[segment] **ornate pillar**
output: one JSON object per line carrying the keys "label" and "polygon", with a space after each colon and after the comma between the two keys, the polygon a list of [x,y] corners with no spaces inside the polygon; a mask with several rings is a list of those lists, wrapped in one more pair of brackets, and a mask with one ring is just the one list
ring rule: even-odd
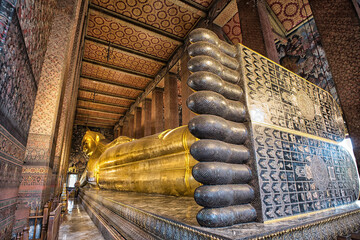
{"label": "ornate pillar", "polygon": [[[65,135],[67,130],[68,132],[67,126],[72,128],[72,124],[70,124],[71,119],[69,117],[72,108],[72,101],[78,97],[73,98],[73,96],[77,96],[77,91],[80,72],[81,58],[80,50],[81,48],[81,41],[83,36],[82,29],[85,19],[85,14],[87,11],[87,7],[84,0],[82,3],[77,7],[80,9],[75,12],[79,14],[76,18],[78,22],[73,27],[73,31],[75,36],[73,40],[70,44],[72,47],[69,51],[71,50],[71,58],[69,62],[67,68],[68,70],[65,76],[64,92],[63,97],[60,102],[61,106],[61,109],[59,109],[60,115],[58,118],[57,129],[58,130],[56,144],[54,161],[53,174],[53,181],[52,185],[55,185],[55,196],[60,195],[62,190],[62,181],[61,183],[62,176],[60,176],[61,172],[61,158],[62,150],[65,145]],[[69,68],[69,66],[77,66],[73,68]]]}
{"label": "ornate pillar", "polygon": [[191,112],[189,108],[187,107],[186,102],[187,99],[193,92],[189,86],[187,84],[187,80],[190,74],[190,73],[187,67],[187,62],[188,62],[190,58],[188,54],[184,54],[182,58],[181,59],[180,71],[181,85],[181,91],[182,97],[181,95],[182,101],[182,125],[187,125],[190,119],[191,119],[196,115],[192,112]]}
{"label": "ornate pillar", "polygon": [[136,107],[135,112],[134,122],[135,126],[135,138],[138,138],[136,139],[143,137],[143,132],[141,127],[142,115],[142,108],[140,107]]}
{"label": "ornate pillar", "polygon": [[160,132],[164,130],[164,108],[163,93],[163,89],[161,88],[155,88],[152,93],[152,100],[151,119],[151,134],[159,133]]}
{"label": "ornate pillar", "polygon": [[152,100],[150,99],[145,99],[143,103],[142,114],[142,126],[143,136],[147,136],[151,135],[151,112]]}
{"label": "ornate pillar", "polygon": [[177,76],[175,74],[170,73],[165,76],[164,89],[164,109],[165,129],[170,129],[175,128],[179,126],[178,102]]}
{"label": "ornate pillar", "polygon": [[352,2],[349,0],[335,0],[331,1],[321,0],[317,1],[313,0],[309,2],[320,36],[322,45],[324,49],[336,87],[340,102],[347,124],[349,132],[354,148],[354,153],[357,160],[358,168],[360,165],[360,126],[359,122],[360,116],[360,73],[359,69],[360,61],[359,55],[360,51],[360,21]]}
{"label": "ornate pillar", "polygon": [[74,37],[74,25],[77,23],[76,14],[77,5],[78,1],[72,0],[57,1],[57,4],[51,29],[50,36],[48,40],[47,48],[40,78],[28,139],[24,166],[22,170],[22,180],[19,189],[19,196],[17,216],[17,222],[20,224],[27,224],[22,220],[27,217],[30,209],[33,214],[36,208],[42,209],[43,205],[50,199],[50,188],[54,165],[54,161],[55,146],[57,131],[57,125],[59,116],[58,112],[63,88],[64,77],[66,73],[70,54],[68,50],[72,50],[71,42]]}

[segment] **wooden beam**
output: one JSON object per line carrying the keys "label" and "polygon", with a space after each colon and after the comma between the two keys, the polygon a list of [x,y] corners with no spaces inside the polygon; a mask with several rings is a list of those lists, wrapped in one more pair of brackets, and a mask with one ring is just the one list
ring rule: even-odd
{"label": "wooden beam", "polygon": [[80,78],[86,79],[103,83],[112,85],[114,86],[126,88],[139,91],[144,91],[144,89],[138,87],[134,87],[126,84],[119,83],[112,81],[102,79],[93,77],[85,76],[86,75],[81,75]]}
{"label": "wooden beam", "polygon": [[[134,49],[119,45],[115,43],[111,42],[110,43],[110,47],[114,48],[118,50],[127,52],[143,57],[147,58],[160,63],[166,63],[166,59],[159,58],[159,57],[148,54]],[[86,35],[85,38],[86,40],[98,43],[109,46],[109,42],[102,39],[101,39],[91,36]]]}
{"label": "wooden beam", "polygon": [[88,115],[77,114],[76,117],[81,117],[90,118],[102,120],[106,120],[117,121],[118,119],[111,118],[107,118],[103,117],[92,116],[88,114]]}
{"label": "wooden beam", "polygon": [[83,122],[90,122],[97,123],[105,125],[114,125],[115,123],[114,121],[98,120],[99,119],[89,118],[82,118],[76,117],[76,119],[75,120]]}
{"label": "wooden beam", "polygon": [[85,122],[90,122],[97,123],[105,125],[113,125],[116,123],[113,121],[102,120],[91,118],[84,118],[76,117],[76,119],[74,120]]}
{"label": "wooden beam", "polygon": [[139,72],[124,68],[113,65],[107,64],[103,62],[98,61],[85,58],[83,58],[83,61],[88,63],[92,63],[93,64],[98,65],[109,68],[120,71],[132,74],[143,77],[148,78],[153,78],[153,76],[151,75]]}
{"label": "wooden beam", "polygon": [[213,1],[213,3],[211,7],[208,12],[207,18],[208,22],[212,23],[216,17],[220,14],[231,1],[232,0],[216,0],[218,1]]}
{"label": "wooden beam", "polygon": [[74,122],[75,125],[80,125],[94,127],[105,128],[109,128],[109,129],[113,128],[113,125],[101,124],[102,123],[90,122],[86,122],[75,120],[75,124]]}
{"label": "wooden beam", "polygon": [[137,99],[135,98],[131,98],[127,96],[115,94],[106,92],[93,89],[81,87],[78,89],[81,91],[89,92],[97,94],[100,94],[113,97],[121,99],[125,99],[127,100],[134,101]]}
{"label": "wooden beam", "polygon": [[173,3],[179,6],[188,10],[188,11],[201,17],[206,17],[206,7],[203,6],[199,4],[194,1],[188,0],[168,0],[168,1]]}
{"label": "wooden beam", "polygon": [[145,29],[149,31],[157,33],[161,35],[169,38],[178,42],[182,42],[182,38],[166,31],[160,29],[147,24],[143,23],[131,18],[126,16],[112,11],[102,7],[90,3],[90,9],[96,10],[105,14],[124,21],[137,26]]}
{"label": "wooden beam", "polygon": [[130,106],[120,105],[114,104],[103,101],[101,101],[85,98],[78,97],[77,101],[82,101],[86,102],[93,103],[100,105],[112,107],[115,107],[123,109],[128,109],[129,107]]}
{"label": "wooden beam", "polygon": [[103,110],[99,110],[88,107],[83,107],[77,106],[77,109],[87,110],[90,111],[102,113],[108,113],[121,116],[124,115],[120,113],[116,113],[109,111]]}

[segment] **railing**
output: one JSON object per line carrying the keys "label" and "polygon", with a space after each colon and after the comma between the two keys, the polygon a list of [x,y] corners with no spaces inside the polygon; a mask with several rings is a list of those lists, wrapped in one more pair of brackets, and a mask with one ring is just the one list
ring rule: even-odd
{"label": "railing", "polygon": [[22,232],[18,233],[16,239],[17,240],[28,240],[29,238],[29,227],[25,227]]}
{"label": "railing", "polygon": [[58,240],[60,222],[61,218],[61,209],[62,205],[63,204],[59,203],[55,210],[51,212],[50,213],[48,223],[47,236],[47,240]]}
{"label": "railing", "polygon": [[[16,237],[16,240],[30,240],[28,239],[37,240],[53,240],[57,239],[58,232],[61,218],[61,208],[62,204],[56,198],[54,200],[47,202],[44,207],[42,215],[39,215],[40,210],[36,207],[35,215],[29,216],[29,220],[30,226],[25,227],[22,232],[19,232]],[[41,225],[41,229],[36,228],[39,225]],[[33,231],[29,230],[33,227]],[[49,235],[49,231],[52,233]]]}

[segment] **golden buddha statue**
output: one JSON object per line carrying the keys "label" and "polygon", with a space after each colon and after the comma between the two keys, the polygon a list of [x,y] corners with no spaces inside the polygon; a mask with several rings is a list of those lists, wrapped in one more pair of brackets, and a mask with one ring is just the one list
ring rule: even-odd
{"label": "golden buddha statue", "polygon": [[110,189],[122,191],[131,191],[147,193],[154,193],[178,196],[193,196],[195,190],[200,184],[193,177],[191,173],[192,168],[197,162],[189,152],[190,146],[197,140],[191,134],[186,126],[182,126],[175,129],[165,131],[159,134],[149,136],[139,139],[133,139],[123,136],[117,138],[111,142],[107,141],[102,134],[88,130],[82,139],[83,150],[89,157],[86,169],[80,181],[83,186],[88,182],[94,187],[98,186],[103,189]]}

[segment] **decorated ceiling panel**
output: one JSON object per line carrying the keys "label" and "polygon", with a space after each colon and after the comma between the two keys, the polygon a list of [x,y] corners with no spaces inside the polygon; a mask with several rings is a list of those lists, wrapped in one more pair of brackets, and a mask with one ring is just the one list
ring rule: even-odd
{"label": "decorated ceiling panel", "polygon": [[[180,37],[184,37],[198,20],[200,19],[201,13],[195,9],[182,7],[173,3],[173,1],[165,0],[130,0],[126,1],[108,0],[92,0],[92,3],[125,16],[167,32]],[[206,7],[210,4],[211,0],[196,0],[196,2]]]}
{"label": "decorated ceiling panel", "polygon": [[312,15],[312,12],[310,8],[308,0],[285,0],[287,1],[281,0],[267,0],[268,3],[274,13],[287,31],[290,31]]}
{"label": "decorated ceiling panel", "polygon": [[123,51],[117,49],[111,48],[105,45],[86,40],[85,42],[84,53],[84,58],[93,60],[119,67],[131,70],[133,71],[150,75],[155,75],[165,64],[156,61]]}
{"label": "decorated ceiling panel", "polygon": [[145,88],[151,80],[151,78],[147,78],[132,74],[105,67],[103,66],[90,63],[86,62],[83,62],[82,71],[81,75],[85,77],[90,77],[111,81],[117,83],[124,84],[135,87],[141,88]]}
{"label": "decorated ceiling panel", "polygon": [[80,86],[81,88],[90,89],[94,90],[95,94],[98,90],[98,92],[104,92],[117,95],[121,95],[126,96],[130,98],[134,98],[134,99],[143,91],[138,90],[121,87],[110,84],[104,83],[97,81],[90,80],[85,78],[81,78],[80,82]]}
{"label": "decorated ceiling panel", "polygon": [[90,108],[96,110],[104,110],[104,111],[117,113],[124,114],[126,111],[126,109],[124,108],[117,107],[109,105],[99,104],[100,103],[91,102],[91,99],[90,101],[78,100],[77,106],[81,107]]}
{"label": "decorated ceiling panel", "polygon": [[77,108],[77,114],[80,115],[88,115],[94,117],[102,118],[106,118],[116,120],[121,116],[121,114],[109,113],[102,112],[98,111],[85,109],[81,108]]}
{"label": "decorated ceiling panel", "polygon": [[177,41],[145,29],[115,18],[94,10],[90,10],[87,35],[129,48],[164,59],[168,59],[172,53],[181,43]]}

